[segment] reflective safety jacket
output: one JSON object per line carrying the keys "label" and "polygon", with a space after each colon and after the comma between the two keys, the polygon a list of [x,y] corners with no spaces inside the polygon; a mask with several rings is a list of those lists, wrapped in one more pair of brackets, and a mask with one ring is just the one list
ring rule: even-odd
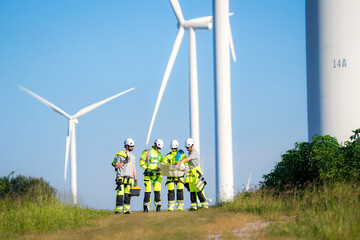
{"label": "reflective safety jacket", "polygon": [[127,157],[126,150],[121,150],[123,151],[119,151],[118,154],[117,152],[112,163],[113,166],[115,167],[118,157],[119,156],[121,156],[125,158],[126,159]]}
{"label": "reflective safety jacket", "polygon": [[167,165],[170,165],[175,164],[186,158],[186,155],[181,149],[175,152],[172,151],[165,156],[164,161]]}
{"label": "reflective safety jacket", "polygon": [[140,167],[144,170],[148,169],[153,172],[157,172],[157,169],[158,167],[164,160],[160,152],[156,151],[152,146],[150,150],[148,150],[148,149],[144,151],[143,152],[140,158]]}

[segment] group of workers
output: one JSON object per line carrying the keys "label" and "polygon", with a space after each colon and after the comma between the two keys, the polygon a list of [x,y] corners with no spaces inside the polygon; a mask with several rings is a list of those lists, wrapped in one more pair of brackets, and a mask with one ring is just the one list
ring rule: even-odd
{"label": "group of workers", "polygon": [[[188,152],[188,157],[179,147],[179,142],[173,139],[170,144],[171,152],[167,154],[164,158],[160,152],[164,145],[163,139],[156,139],[153,146],[149,149],[144,150],[141,155],[139,163],[144,172],[144,180],[145,190],[143,204],[143,212],[148,212],[150,207],[151,200],[150,196],[153,188],[154,194],[154,198],[155,208],[157,212],[161,211],[161,183],[163,177],[160,172],[160,164],[173,165],[179,165],[184,172],[184,175],[180,177],[167,177],[166,183],[168,190],[168,211],[172,211],[176,210],[181,211],[184,209],[184,187],[190,192],[191,205],[189,211],[194,211],[198,210],[198,199],[202,208],[208,208],[208,204],[205,196],[204,189],[206,182],[200,166],[200,159],[198,151],[194,147],[194,141],[191,137],[185,140],[185,146]],[[135,145],[134,139],[128,138],[124,142],[124,150],[118,152],[115,156],[112,165],[115,169],[116,173],[116,199],[115,214],[121,213],[130,214],[131,186],[137,186],[137,177],[135,163],[136,160],[133,152]],[[175,188],[176,190],[176,202],[175,199]]]}

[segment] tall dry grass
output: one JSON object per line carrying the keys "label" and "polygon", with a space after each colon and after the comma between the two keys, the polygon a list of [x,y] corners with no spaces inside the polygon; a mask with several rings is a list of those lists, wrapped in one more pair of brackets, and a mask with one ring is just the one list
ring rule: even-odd
{"label": "tall dry grass", "polygon": [[227,211],[236,211],[254,213],[262,215],[266,217],[270,220],[277,220],[271,226],[269,230],[273,235],[280,236],[290,236],[306,238],[325,239],[360,239],[360,185],[357,181],[352,183],[333,183],[328,185],[324,185],[319,187],[315,185],[309,186],[301,191],[295,189],[284,192],[278,192],[266,189],[260,189],[250,192],[238,194],[233,202],[225,203],[220,207]]}

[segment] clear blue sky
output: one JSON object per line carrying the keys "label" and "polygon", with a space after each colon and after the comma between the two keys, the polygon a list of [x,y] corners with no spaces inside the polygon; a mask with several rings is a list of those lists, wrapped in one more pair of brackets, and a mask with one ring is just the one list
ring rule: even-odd
{"label": "clear blue sky", "polygon": [[[77,129],[78,190],[81,203],[92,208],[113,209],[115,201],[114,171],[110,164],[116,152],[122,149],[125,137],[132,137],[136,143],[134,154],[138,160],[141,153],[146,147],[146,137],[159,88],[177,32],[177,21],[168,0],[156,1],[90,1],[86,0],[72,1],[30,1],[0,1],[0,108],[1,112],[0,133],[0,175],[4,176],[13,171],[17,174],[44,178],[62,193],[69,194],[70,182],[64,182],[65,141],[68,125],[68,120],[17,88],[22,85],[53,103],[71,115],[84,107],[132,87],[136,89],[79,118]],[[253,175],[251,183],[256,185],[281,159],[281,155],[293,147],[295,142],[307,140],[305,33],[305,2],[301,0],[230,0],[230,11],[235,13],[230,19],[238,63],[231,63],[234,173],[235,189],[240,190],[245,187],[250,171]],[[178,139],[182,146],[189,134],[188,37],[186,33],[166,89],[153,130],[151,142],[156,138],[161,138],[166,142],[161,154],[169,152],[169,144],[172,137]],[[215,173],[213,35],[213,30],[197,30],[198,77],[199,81],[201,146],[205,176],[208,181],[206,193],[209,198],[215,199]],[[179,0],[185,19],[212,15],[212,0]],[[132,200],[133,209],[141,209],[143,195]],[[166,191],[163,183],[162,201],[164,208],[167,204]],[[143,189],[141,169],[137,163],[140,185]],[[189,207],[189,194],[185,193],[185,206]]]}

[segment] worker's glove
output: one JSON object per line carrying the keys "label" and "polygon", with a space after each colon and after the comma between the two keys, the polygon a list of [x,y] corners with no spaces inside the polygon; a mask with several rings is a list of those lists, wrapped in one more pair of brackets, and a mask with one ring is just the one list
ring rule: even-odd
{"label": "worker's glove", "polygon": [[123,161],[124,165],[128,163],[130,160],[128,157]]}
{"label": "worker's glove", "polygon": [[137,179],[135,179],[134,182],[134,186],[137,186]]}
{"label": "worker's glove", "polygon": [[144,175],[148,175],[146,176],[152,177],[154,174],[151,170],[147,168],[145,171],[146,174]]}

